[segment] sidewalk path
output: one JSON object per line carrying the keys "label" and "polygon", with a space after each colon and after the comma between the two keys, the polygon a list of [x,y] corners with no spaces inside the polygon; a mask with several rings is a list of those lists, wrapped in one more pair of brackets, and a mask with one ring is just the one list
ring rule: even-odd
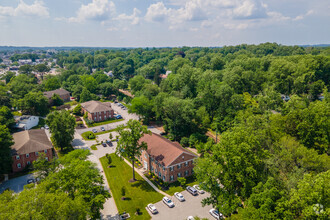
{"label": "sidewalk path", "polygon": [[[96,164],[99,170],[103,177],[104,181],[104,185],[105,187],[109,192],[111,195],[111,191],[101,164],[99,158],[105,155],[96,155],[94,151],[90,149],[91,145],[96,143],[96,141],[89,141],[85,142],[82,138],[80,134],[77,132],[75,132],[74,139],[72,143],[74,149],[88,149],[90,150],[91,154],[88,158],[88,160]],[[118,210],[113,197],[109,198],[108,198],[104,204],[104,207],[102,211],[101,209],[101,219],[114,220],[115,220],[119,219]]]}
{"label": "sidewalk path", "polygon": [[[135,169],[136,172],[147,182],[148,182],[149,185],[156,191],[170,198],[171,196],[159,189],[146,177],[145,177],[143,173],[142,173],[137,169]],[[132,167],[132,164],[123,157],[124,161],[131,167]]]}

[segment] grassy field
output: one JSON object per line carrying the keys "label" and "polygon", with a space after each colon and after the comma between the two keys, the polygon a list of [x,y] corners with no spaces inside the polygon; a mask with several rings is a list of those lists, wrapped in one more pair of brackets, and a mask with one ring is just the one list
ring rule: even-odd
{"label": "grassy field", "polygon": [[86,123],[88,127],[93,127],[102,125],[106,125],[112,123],[118,122],[121,121],[125,120],[123,119],[115,119],[111,118],[111,119],[105,121],[99,122],[95,122],[92,124],[90,124]]}
{"label": "grassy field", "polygon": [[[131,218],[129,219],[149,219],[151,218],[145,208],[149,203],[156,203],[162,199],[163,195],[157,192],[145,181],[142,178],[139,174],[135,173],[137,181],[133,183],[129,183],[129,181],[132,177],[132,168],[117,156],[115,154],[111,154],[112,160],[112,167],[108,168],[107,160],[106,157],[99,158],[101,162],[109,184],[110,188],[118,209],[119,213],[123,213],[124,211],[130,214]],[[123,186],[126,188],[126,200],[122,200],[121,190]],[[140,208],[140,215],[135,215],[136,208]]]}

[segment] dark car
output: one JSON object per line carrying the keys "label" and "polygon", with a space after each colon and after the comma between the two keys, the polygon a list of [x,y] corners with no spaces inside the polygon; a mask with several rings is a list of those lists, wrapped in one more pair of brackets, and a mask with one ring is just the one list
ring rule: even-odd
{"label": "dark car", "polygon": [[35,182],[35,180],[33,179],[28,179],[27,182],[27,184],[30,184]]}
{"label": "dark car", "polygon": [[117,115],[116,117],[115,115],[116,119],[122,119],[122,116],[121,115]]}
{"label": "dark car", "polygon": [[107,140],[106,139],[106,143],[110,146],[112,146],[113,145],[111,141]]}
{"label": "dark car", "polygon": [[102,146],[105,147],[107,146],[106,143],[102,143]]}
{"label": "dark car", "polygon": [[105,128],[103,127],[99,128],[103,131],[105,131]]}
{"label": "dark car", "polygon": [[93,134],[94,133],[97,133],[97,130],[96,129],[92,129]]}
{"label": "dark car", "polygon": [[190,186],[189,185],[186,189],[188,192],[195,196],[196,195],[198,195],[198,193],[196,189]]}

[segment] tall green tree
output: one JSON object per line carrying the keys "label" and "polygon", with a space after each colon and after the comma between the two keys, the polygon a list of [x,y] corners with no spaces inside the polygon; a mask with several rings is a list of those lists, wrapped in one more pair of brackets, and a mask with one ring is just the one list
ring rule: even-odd
{"label": "tall green tree", "polygon": [[80,95],[80,102],[86,102],[92,100],[92,95],[89,90],[84,87]]}
{"label": "tall green tree", "polygon": [[26,94],[23,99],[19,101],[19,107],[27,114],[42,116],[46,115],[48,112],[49,111],[48,106],[48,99],[44,96],[42,92],[30,92]]}
{"label": "tall green tree", "polygon": [[56,77],[49,77],[51,78],[47,78],[43,83],[46,91],[49,91],[59,89],[61,86],[61,84],[58,78]]}
{"label": "tall green tree", "polygon": [[127,123],[127,128],[123,125],[118,126],[117,129],[118,134],[119,133],[120,137],[117,144],[116,153],[124,156],[131,160],[132,164],[133,172],[133,176],[132,181],[135,181],[134,160],[135,162],[136,157],[140,156],[142,150],[147,150],[147,144],[144,142],[139,143],[140,138],[144,136],[144,134],[151,134],[151,132],[146,128],[148,127],[141,125],[140,121],[130,119]]}
{"label": "tall green tree", "polygon": [[14,144],[12,140],[12,137],[10,133],[8,128],[4,125],[1,125],[0,123],[0,174],[5,174],[10,172],[11,170],[12,161],[11,152],[11,145]]}
{"label": "tall green tree", "polygon": [[47,115],[46,122],[48,125],[50,129],[51,133],[51,139],[56,147],[60,147],[62,151],[70,146],[72,141],[74,137],[75,129],[76,124],[74,116],[71,115],[70,112],[66,111],[62,110],[64,111],[56,111],[51,113]]}
{"label": "tall green tree", "polygon": [[9,128],[15,124],[14,116],[13,115],[10,110],[7,106],[4,106],[0,107],[0,124],[5,125]]}

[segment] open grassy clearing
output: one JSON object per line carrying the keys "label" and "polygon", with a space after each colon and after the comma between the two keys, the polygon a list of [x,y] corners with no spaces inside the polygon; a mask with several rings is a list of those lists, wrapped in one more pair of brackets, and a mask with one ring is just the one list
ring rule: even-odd
{"label": "open grassy clearing", "polygon": [[[156,203],[162,199],[163,195],[157,192],[145,181],[142,178],[137,172],[135,174],[137,181],[133,183],[128,182],[132,177],[132,168],[117,156],[115,154],[111,154],[112,159],[111,168],[108,167],[107,158],[105,157],[100,158],[101,162],[109,184],[110,188],[118,209],[119,213],[125,212],[130,214],[131,218],[129,219],[149,219],[151,218],[145,208],[149,203]],[[121,200],[122,196],[121,192],[123,186],[126,190],[126,200]],[[140,208],[140,215],[135,215],[136,208]]]}

